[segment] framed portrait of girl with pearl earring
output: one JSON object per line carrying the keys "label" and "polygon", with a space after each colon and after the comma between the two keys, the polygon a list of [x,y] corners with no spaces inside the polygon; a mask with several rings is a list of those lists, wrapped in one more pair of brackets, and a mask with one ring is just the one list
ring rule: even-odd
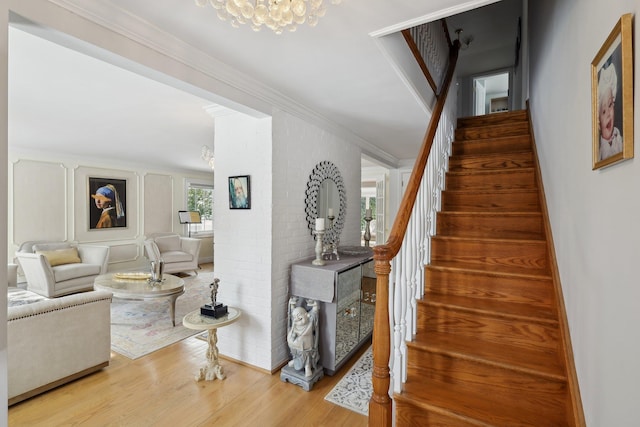
{"label": "framed portrait of girl with pearl earring", "polygon": [[591,63],[592,97],[592,166],[593,170],[608,166],[633,157],[633,63],[632,30],[633,14],[624,14],[615,26]]}

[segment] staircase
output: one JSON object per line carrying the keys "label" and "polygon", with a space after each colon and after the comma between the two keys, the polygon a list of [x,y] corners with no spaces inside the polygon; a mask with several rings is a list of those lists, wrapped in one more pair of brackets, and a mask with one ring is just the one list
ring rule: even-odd
{"label": "staircase", "polygon": [[543,196],[537,186],[535,163],[526,110],[469,118],[459,119],[441,210],[437,219],[437,233],[432,239],[431,265],[426,266],[424,298],[418,302],[417,334],[414,341],[408,343],[407,380],[403,392],[394,396],[397,426],[562,426],[571,424],[568,378],[554,286],[540,200]]}

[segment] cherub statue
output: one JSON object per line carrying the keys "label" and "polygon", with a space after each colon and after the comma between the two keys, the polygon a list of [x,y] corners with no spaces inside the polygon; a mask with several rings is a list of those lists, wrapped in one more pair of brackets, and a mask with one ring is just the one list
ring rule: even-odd
{"label": "cherub statue", "polygon": [[312,377],[315,369],[319,360],[318,341],[319,343],[318,316],[318,303],[314,300],[307,300],[306,304],[309,310],[299,305],[298,307],[298,297],[291,297],[289,301],[288,324],[287,342],[289,346],[293,359],[287,364],[297,370],[302,370],[304,367],[305,377]]}
{"label": "cherub statue", "polygon": [[220,279],[218,278],[214,278],[213,283],[210,284],[211,292],[211,305],[213,308],[216,304],[217,295]]}

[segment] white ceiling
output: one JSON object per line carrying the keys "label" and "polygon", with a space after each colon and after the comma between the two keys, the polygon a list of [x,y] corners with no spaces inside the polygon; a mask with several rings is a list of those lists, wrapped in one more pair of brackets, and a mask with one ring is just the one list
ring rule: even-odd
{"label": "white ceiling", "polygon": [[[284,108],[295,108],[319,123],[327,124],[362,147],[364,152],[393,166],[398,160],[414,158],[426,127],[428,116],[379,47],[373,34],[385,34],[491,2],[487,0],[464,1],[456,0],[345,0],[339,5],[328,5],[328,12],[315,28],[303,26],[296,32],[277,35],[267,30],[255,33],[246,26],[236,29],[218,19],[212,7],[199,8],[190,0],[165,0],[159,3],[145,0],[68,0],[62,3],[80,16],[99,17],[102,23],[154,44],[164,41],[183,47],[187,54],[199,52],[199,61],[209,61],[245,92],[258,98],[285,102]],[[218,95],[200,91],[197,96],[48,41],[16,28],[10,31],[9,60],[9,148],[24,150],[50,149],[75,155],[134,162],[144,160],[146,164],[205,171],[208,166],[199,158],[202,145],[213,146],[213,120],[202,108],[215,102],[237,109],[239,99],[221,99]],[[448,24],[451,31],[463,24],[466,33],[476,32],[475,40],[461,56],[460,68],[473,48],[485,54],[484,63],[489,57],[508,50],[501,38],[485,41],[496,45],[481,51],[487,19],[494,25],[495,10],[487,16]],[[516,30],[508,30],[512,56]],[[500,5],[520,5],[522,0],[503,0]],[[503,16],[504,21],[514,28],[513,19]]]}

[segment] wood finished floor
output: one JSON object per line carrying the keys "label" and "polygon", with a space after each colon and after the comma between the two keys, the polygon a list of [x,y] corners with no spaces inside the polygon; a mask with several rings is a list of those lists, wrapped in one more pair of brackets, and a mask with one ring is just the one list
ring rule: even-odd
{"label": "wood finished floor", "polygon": [[367,346],[366,345],[333,377],[326,376],[307,393],[297,385],[281,382],[279,372],[272,375],[225,359],[221,362],[227,376],[225,380],[195,382],[194,376],[206,358],[206,342],[192,337],[133,361],[112,351],[110,366],[96,373],[10,407],[8,419],[9,426],[244,426],[366,426],[367,417],[325,401],[324,397],[356,361]]}

